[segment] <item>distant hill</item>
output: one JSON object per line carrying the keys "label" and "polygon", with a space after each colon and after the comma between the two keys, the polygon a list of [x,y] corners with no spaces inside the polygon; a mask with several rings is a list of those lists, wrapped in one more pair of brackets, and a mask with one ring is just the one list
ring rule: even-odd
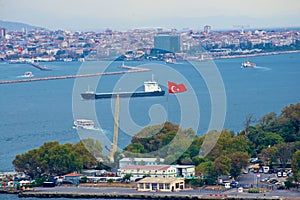
{"label": "distant hill", "polygon": [[17,30],[18,31],[22,31],[23,28],[26,28],[27,30],[40,29],[43,27],[33,26],[28,24],[17,22],[13,22],[0,20],[0,28],[5,28],[9,31],[13,31]]}

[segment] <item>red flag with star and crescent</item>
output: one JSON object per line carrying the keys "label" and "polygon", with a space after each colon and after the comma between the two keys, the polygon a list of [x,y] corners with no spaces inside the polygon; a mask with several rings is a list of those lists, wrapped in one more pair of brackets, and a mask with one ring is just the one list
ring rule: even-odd
{"label": "red flag with star and crescent", "polygon": [[185,92],[187,90],[184,84],[178,84],[168,81],[168,89],[169,93],[178,93]]}

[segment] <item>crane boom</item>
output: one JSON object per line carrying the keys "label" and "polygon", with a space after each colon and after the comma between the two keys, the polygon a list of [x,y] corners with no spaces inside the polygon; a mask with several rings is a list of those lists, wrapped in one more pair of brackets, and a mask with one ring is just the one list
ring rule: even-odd
{"label": "crane boom", "polygon": [[110,159],[113,163],[114,159],[114,154],[115,154],[117,150],[118,138],[119,121],[119,111],[120,107],[119,103],[120,99],[119,101],[119,95],[117,95],[116,98],[115,108],[114,121],[114,129],[113,144],[112,148],[110,152]]}

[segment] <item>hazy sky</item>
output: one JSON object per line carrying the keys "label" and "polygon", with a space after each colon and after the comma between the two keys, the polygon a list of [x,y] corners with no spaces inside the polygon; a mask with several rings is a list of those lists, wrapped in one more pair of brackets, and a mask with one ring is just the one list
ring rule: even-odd
{"label": "hazy sky", "polygon": [[54,29],[87,30],[99,30],[107,28],[111,28],[115,30],[123,30],[135,28],[155,27],[178,28],[178,29],[185,28],[202,29],[203,25],[210,24],[214,30],[222,28],[233,29],[235,25],[248,25],[252,28],[263,27],[283,27],[300,26],[300,0],[0,0],[0,20],[22,22]]}

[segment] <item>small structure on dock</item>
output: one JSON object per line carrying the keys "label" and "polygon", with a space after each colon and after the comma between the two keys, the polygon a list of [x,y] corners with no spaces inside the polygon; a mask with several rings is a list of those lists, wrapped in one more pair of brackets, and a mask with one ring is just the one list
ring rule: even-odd
{"label": "small structure on dock", "polygon": [[166,177],[168,178],[156,177],[146,177],[137,182],[137,190],[140,191],[144,192],[149,191],[163,191],[168,192],[179,191],[185,189],[185,185],[184,178]]}
{"label": "small structure on dock", "polygon": [[81,182],[80,181],[82,174],[74,173],[71,173],[64,175],[64,180],[69,181],[76,185],[77,185]]}

